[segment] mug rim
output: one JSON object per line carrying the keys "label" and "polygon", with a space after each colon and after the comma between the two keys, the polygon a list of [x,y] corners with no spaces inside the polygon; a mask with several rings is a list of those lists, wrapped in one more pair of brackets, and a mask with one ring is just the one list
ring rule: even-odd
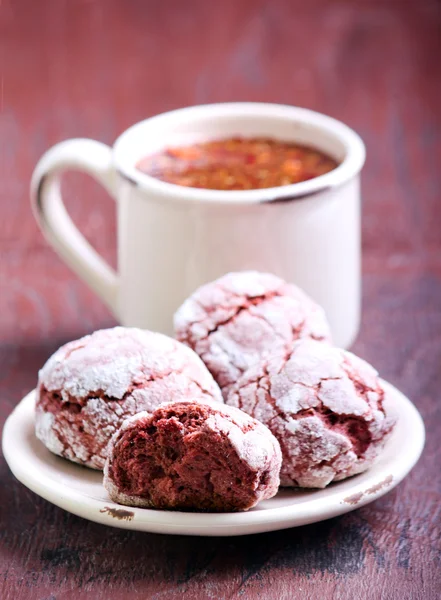
{"label": "mug rim", "polygon": [[[199,105],[182,108],[152,116],[133,125],[124,131],[116,140],[113,146],[113,158],[115,168],[119,175],[141,190],[154,193],[162,199],[179,201],[225,203],[231,205],[306,199],[339,186],[347,182],[360,172],[365,162],[366,152],[364,143],[359,135],[343,122],[318,112],[300,107],[268,103],[246,102],[234,102]],[[247,116],[284,118],[292,122],[302,122],[327,132],[339,140],[345,147],[346,155],[342,162],[332,171],[309,180],[282,186],[249,190],[217,190],[187,187],[159,180],[139,170],[133,162],[127,159],[126,146],[130,145],[132,135],[141,127],[145,127],[147,123],[157,124],[170,118],[197,119],[198,113],[202,117]]]}

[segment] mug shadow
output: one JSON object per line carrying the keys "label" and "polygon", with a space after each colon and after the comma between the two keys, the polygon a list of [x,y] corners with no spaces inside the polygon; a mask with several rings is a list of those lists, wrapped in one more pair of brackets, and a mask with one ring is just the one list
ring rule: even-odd
{"label": "mug shadow", "polygon": [[[1,395],[0,410],[9,398],[15,398],[11,408],[27,393],[35,387],[39,370],[50,356],[62,345],[91,333],[93,330],[85,326],[62,331],[48,338],[32,337],[28,336],[13,342],[5,342],[0,345],[0,391]],[[110,318],[99,324],[96,328],[101,329],[116,326],[115,322]]]}

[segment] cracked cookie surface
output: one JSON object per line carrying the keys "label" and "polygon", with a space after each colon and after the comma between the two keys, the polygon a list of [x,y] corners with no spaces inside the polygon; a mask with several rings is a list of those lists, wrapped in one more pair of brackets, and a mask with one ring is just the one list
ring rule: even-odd
{"label": "cracked cookie surface", "polygon": [[61,347],[46,363],[39,373],[36,408],[36,435],[51,451],[70,460],[95,469],[102,469],[105,461],[107,444],[124,419],[141,411],[151,411],[166,400],[211,399],[222,402],[219,388],[198,356],[186,346],[164,335],[134,328],[116,327],[112,329],[98,331]]}
{"label": "cracked cookie surface", "polygon": [[190,347],[200,356],[221,388],[225,399],[231,386],[248,368],[262,357],[288,351],[296,340],[306,338],[330,342],[330,332],[323,309],[298,288],[273,275],[254,271],[245,271],[228,274],[196,290],[176,312],[174,321],[176,338]]}
{"label": "cracked cookie surface", "polygon": [[278,491],[281,456],[279,444],[268,428],[238,409],[215,402],[202,400],[197,402],[189,401],[161,405],[152,414],[140,413],[126,420],[119,431],[112,437],[104,472],[104,485],[113,501],[126,505],[156,508],[165,510],[208,511],[216,512],[248,510],[262,500],[272,498]]}
{"label": "cracked cookie surface", "polygon": [[323,488],[333,481],[341,480],[366,470],[372,464],[391,432],[395,423],[385,391],[375,369],[352,353],[310,340],[303,340],[295,343],[289,351],[262,361],[249,369],[232,388],[226,402],[230,405],[240,408],[269,427],[280,443],[283,456],[281,475],[281,486]]}

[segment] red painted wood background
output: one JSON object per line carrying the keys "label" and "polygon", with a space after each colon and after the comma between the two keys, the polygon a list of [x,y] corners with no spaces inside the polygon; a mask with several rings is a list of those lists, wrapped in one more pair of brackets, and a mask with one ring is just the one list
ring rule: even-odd
{"label": "red painted wood background", "polygon": [[[396,490],[369,506],[342,517],[308,527],[237,539],[171,537],[127,532],[93,524],[55,508],[18,484],[0,459],[0,596],[3,600],[122,599],[194,599],[263,598],[286,600],[368,599],[433,600],[441,596],[441,172],[441,3],[437,0],[292,0],[186,0],[1,0],[0,15],[0,426],[19,399],[35,385],[37,370],[61,343],[114,322],[102,305],[62,263],[44,241],[33,220],[28,201],[28,182],[37,158],[52,144],[68,137],[87,136],[111,143],[127,126],[147,116],[186,105],[233,100],[271,101],[310,107],[344,120],[362,135],[367,144],[368,158],[363,177],[364,210],[363,219],[363,323],[355,351],[375,364],[384,375],[415,400],[427,424],[427,444],[419,465]],[[69,211],[106,259],[115,260],[115,208],[102,191],[84,176],[71,174],[66,179]]]}

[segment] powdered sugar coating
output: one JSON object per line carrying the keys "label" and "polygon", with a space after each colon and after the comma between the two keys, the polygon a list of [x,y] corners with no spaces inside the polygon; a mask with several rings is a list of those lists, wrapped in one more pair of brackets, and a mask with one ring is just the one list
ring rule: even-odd
{"label": "powdered sugar coating", "polygon": [[[225,454],[225,440],[227,440],[227,463],[222,467],[225,471],[231,467],[233,453],[245,469],[254,473],[251,492],[251,501],[240,509],[248,510],[262,500],[270,498],[276,494],[279,486],[279,475],[282,458],[279,444],[268,428],[238,409],[211,401],[201,400],[196,403],[201,417],[196,427],[189,428],[181,427],[181,436],[184,450],[197,436],[207,436],[210,440],[210,454],[219,459],[221,454]],[[117,487],[113,474],[115,465],[121,458],[122,445],[125,438],[134,431],[139,431],[148,436],[150,431],[155,429],[159,421],[176,420],[177,413],[185,416],[195,411],[195,401],[182,401],[178,406],[174,403],[163,403],[151,414],[143,412],[126,419],[119,430],[112,436],[108,449],[108,456],[104,469],[104,485],[112,500],[121,504],[144,507],[155,507],[155,501],[145,495],[129,495]],[[175,471],[172,466],[172,474],[163,472],[162,479],[169,478],[178,489],[189,485],[189,481],[182,478],[178,467]],[[130,468],[124,468],[125,480],[138,477]],[[133,469],[136,461],[135,451],[126,463]],[[227,480],[233,482],[235,473],[231,474],[227,473]],[[155,482],[147,482],[144,487],[147,491]],[[196,471],[202,469],[199,462],[193,466]],[[179,462],[186,459],[181,456],[175,459],[179,467]],[[171,499],[175,490],[171,489],[169,495]],[[172,446],[177,453],[179,444]],[[156,485],[164,485],[162,480],[156,482]],[[144,466],[147,458],[142,454]],[[196,503],[193,508],[197,510],[199,507]],[[207,476],[212,477],[214,473],[210,472]],[[218,502],[222,507],[222,499]],[[196,453],[197,459],[201,455]]]}
{"label": "powdered sugar coating", "polygon": [[228,274],[196,290],[176,312],[174,322],[177,339],[189,346],[201,357],[220,386],[225,399],[231,386],[248,368],[262,357],[286,352],[297,339],[310,338],[322,341],[330,341],[330,330],[323,310],[298,288],[273,275],[254,271],[246,271]]}
{"label": "powdered sugar coating", "polygon": [[219,388],[198,356],[187,347],[172,339],[160,334],[133,328],[116,327],[112,329],[98,331],[90,335],[62,346],[46,363],[39,373],[38,391],[36,409],[36,436],[55,454],[96,469],[103,469],[108,441],[126,417],[144,410],[152,410],[166,400],[181,400],[189,397],[222,400]]}
{"label": "powdered sugar coating", "polygon": [[290,352],[264,360],[250,368],[232,388],[226,403],[240,408],[269,427],[281,444],[283,459],[281,473],[281,485],[320,488],[368,469],[378,454],[395,425],[395,417],[387,410],[386,393],[375,369],[361,359],[349,352],[310,340],[303,340],[295,343]]}

